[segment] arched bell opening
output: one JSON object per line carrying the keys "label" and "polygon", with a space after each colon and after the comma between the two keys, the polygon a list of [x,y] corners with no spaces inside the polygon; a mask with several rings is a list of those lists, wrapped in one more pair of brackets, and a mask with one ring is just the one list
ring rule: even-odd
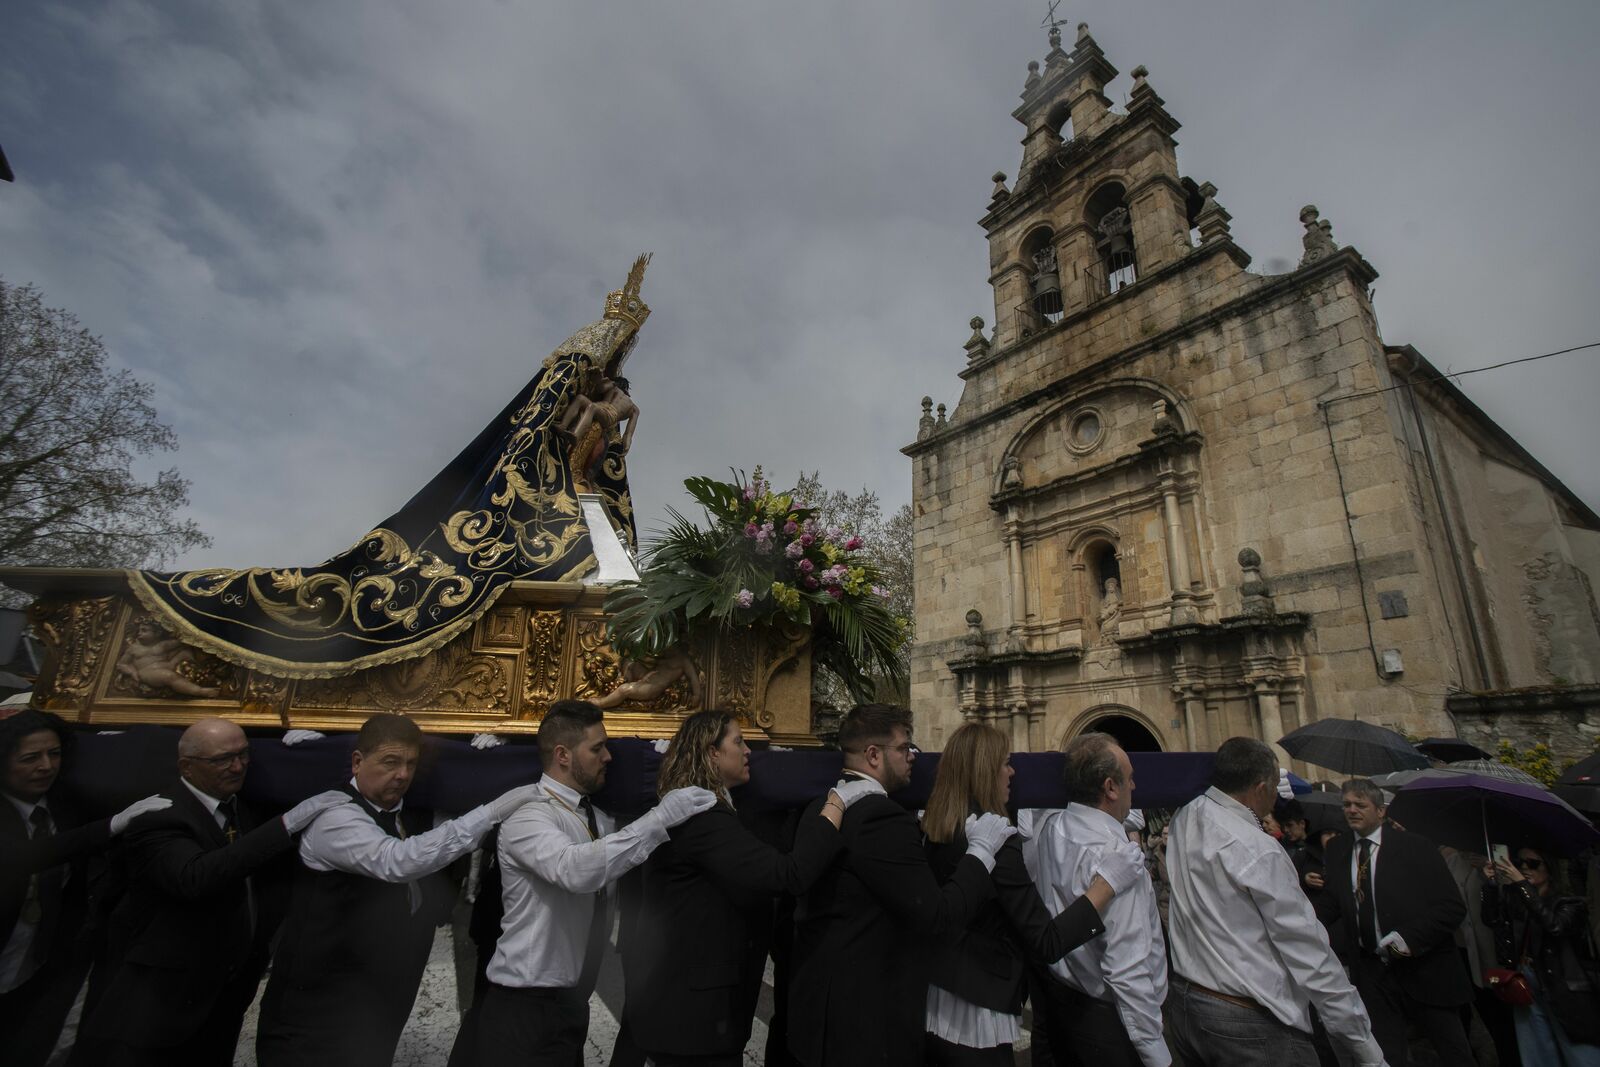
{"label": "arched bell opening", "polygon": [[1040,227],[1028,235],[1022,247],[1023,261],[1030,269],[1029,309],[1037,324],[1041,327],[1059,322],[1063,316],[1064,306],[1061,289],[1060,269],[1054,242],[1055,233],[1050,227]]}
{"label": "arched bell opening", "polygon": [[1137,260],[1130,215],[1124,187],[1119,182],[1108,182],[1100,187],[1090,196],[1085,209],[1085,220],[1094,232],[1097,258],[1097,280],[1100,297],[1110,295],[1137,280]]}

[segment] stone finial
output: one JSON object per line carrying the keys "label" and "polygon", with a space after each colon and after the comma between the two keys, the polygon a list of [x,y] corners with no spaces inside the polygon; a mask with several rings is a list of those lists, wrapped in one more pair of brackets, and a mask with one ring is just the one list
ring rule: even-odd
{"label": "stone finial", "polygon": [[1014,455],[1007,455],[1002,464],[1001,487],[1002,491],[1022,488],[1023,484],[1020,459]]}
{"label": "stone finial", "polygon": [[989,351],[990,343],[983,333],[984,321],[981,317],[975,316],[969,320],[969,325],[973,332],[971,336],[965,343],[964,347],[968,354],[969,360],[979,359]]}
{"label": "stone finial", "polygon": [[1036,61],[1030,61],[1027,65],[1028,72],[1025,82],[1025,92],[1033,87],[1037,82],[1041,80],[1040,69],[1040,64]]}
{"label": "stone finial", "polygon": [[1231,216],[1215,199],[1217,191],[1216,185],[1208,181],[1198,188],[1203,201],[1195,221],[1200,233],[1202,245],[1229,238],[1231,234],[1230,226]]}
{"label": "stone finial", "polygon": [[1087,41],[1092,41],[1087,22],[1080,22],[1077,27],[1076,44],[1081,45]]}
{"label": "stone finial", "polygon": [[921,415],[918,425],[917,440],[923,440],[932,434],[935,428],[935,421],[931,411],[933,402],[930,396],[924,396],[921,401]]}
{"label": "stone finial", "polygon": [[1268,584],[1261,574],[1262,561],[1258,551],[1246,546],[1239,553],[1237,559],[1242,571],[1241,590],[1243,614],[1260,617],[1273,615],[1274,608]]}
{"label": "stone finial", "polygon": [[997,205],[1012,194],[1006,186],[1006,176],[1004,172],[997,171],[993,174],[991,179],[994,183],[994,188],[991,197],[991,206]]}
{"label": "stone finial", "polygon": [[982,631],[983,616],[975,607],[966,611],[965,620],[968,628],[964,640],[969,656],[982,657],[987,653],[987,644]]}
{"label": "stone finial", "polygon": [[1299,218],[1305,229],[1302,240],[1304,253],[1299,266],[1304,266],[1337,252],[1338,247],[1332,236],[1331,229],[1331,222],[1319,219],[1319,209],[1314,205],[1307,205],[1300,211]]}
{"label": "stone finial", "polygon": [[1146,66],[1141,64],[1134,67],[1130,73],[1134,80],[1131,92],[1135,94],[1151,91],[1147,81],[1149,71]]}
{"label": "stone finial", "polygon": [[1152,433],[1158,438],[1179,433],[1179,427],[1173,418],[1167,400],[1162,399],[1152,402],[1153,415]]}
{"label": "stone finial", "polygon": [[946,404],[940,403],[936,407],[937,413],[936,430],[942,430],[947,426],[946,417]]}
{"label": "stone finial", "polygon": [[981,627],[983,619],[980,611],[975,608],[971,608],[965,615],[965,620],[968,627],[971,628]]}

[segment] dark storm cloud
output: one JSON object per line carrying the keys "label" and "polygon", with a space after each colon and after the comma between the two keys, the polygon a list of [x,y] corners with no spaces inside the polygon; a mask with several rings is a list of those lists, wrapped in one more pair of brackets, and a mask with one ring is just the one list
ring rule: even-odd
{"label": "dark storm cloud", "polygon": [[[196,517],[217,542],[188,563],[308,563],[337,550],[403,501],[478,430],[566,334],[592,319],[639,249],[657,252],[645,292],[655,311],[628,370],[645,415],[633,462],[635,493],[647,522],[680,497],[683,476],[763,463],[780,479],[818,467],[830,483],[907,499],[910,471],[897,449],[913,436],[921,394],[955,405],[969,315],[993,316],[980,216],[994,169],[1015,173],[1021,128],[1010,118],[1029,58],[1043,58],[1042,4],[185,4],[34,5],[10,21],[0,73],[0,134],[19,181],[0,189],[0,275],[39,286],[105,338],[116,357],[158,386],[160,410],[178,429]],[[1239,239],[1263,269],[1298,256],[1298,207],[1311,200],[1379,270],[1377,309],[1388,341],[1416,343],[1438,366],[1460,369],[1600,338],[1592,291],[1600,260],[1587,203],[1597,163],[1587,51],[1600,27],[1594,5],[1421,3],[1293,4],[1240,1],[1202,5],[1084,3],[1075,10],[1123,71],[1141,62],[1179,120],[1183,172],[1217,183]],[[1463,379],[1465,390],[1591,503],[1600,503],[1591,399],[1600,394],[1600,360],[1579,356]]]}

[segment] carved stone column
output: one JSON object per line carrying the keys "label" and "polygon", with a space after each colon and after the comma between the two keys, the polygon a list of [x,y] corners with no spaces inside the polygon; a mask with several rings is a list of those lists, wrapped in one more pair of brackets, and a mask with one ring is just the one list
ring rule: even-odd
{"label": "carved stone column", "polygon": [[1182,625],[1195,621],[1186,536],[1183,527],[1181,507],[1177,492],[1176,476],[1170,469],[1160,474],[1158,483],[1162,496],[1171,591],[1171,625]]}
{"label": "carved stone column", "polygon": [[1173,693],[1181,706],[1186,748],[1190,751],[1207,751],[1215,748],[1216,743],[1208,729],[1206,720],[1205,683],[1198,681],[1187,681],[1172,685]]}
{"label": "carved stone column", "polygon": [[1008,633],[1015,635],[1026,620],[1026,598],[1019,512],[1014,504],[1007,508],[1004,526],[1004,536],[1007,548],[1008,572]]}

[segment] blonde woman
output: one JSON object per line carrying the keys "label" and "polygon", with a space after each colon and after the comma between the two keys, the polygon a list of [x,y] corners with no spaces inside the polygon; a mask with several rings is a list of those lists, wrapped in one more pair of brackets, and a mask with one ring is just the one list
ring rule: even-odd
{"label": "blonde woman", "polygon": [[658,777],[659,794],[691,782],[719,794],[719,804],[675,828],[644,866],[643,901],[627,958],[624,1019],[635,1041],[657,1066],[739,1064],[750,1033],[769,943],[776,894],[801,894],[826,868],[840,848],[839,829],[848,799],[831,791],[818,814],[801,820],[791,853],[786,854],[757,839],[737,818],[729,790],[750,781],[749,751],[735,716],[716,710],[695,713],[684,721],[667,750]]}
{"label": "blonde woman", "polygon": [[[928,1065],[1010,1065],[1019,1031],[1029,963],[1050,964],[1105,930],[1099,916],[1118,890],[1129,887],[1139,871],[1121,856],[1108,855],[1085,894],[1052,919],[1025,867],[1019,839],[1013,836],[997,852],[992,875],[996,896],[984,904],[960,939],[934,947],[926,1012]],[[928,860],[940,882],[948,878],[967,849],[963,828],[969,815],[1006,812],[1013,772],[1007,737],[994,727],[971,722],[952,734],[942,753],[923,821]]]}

